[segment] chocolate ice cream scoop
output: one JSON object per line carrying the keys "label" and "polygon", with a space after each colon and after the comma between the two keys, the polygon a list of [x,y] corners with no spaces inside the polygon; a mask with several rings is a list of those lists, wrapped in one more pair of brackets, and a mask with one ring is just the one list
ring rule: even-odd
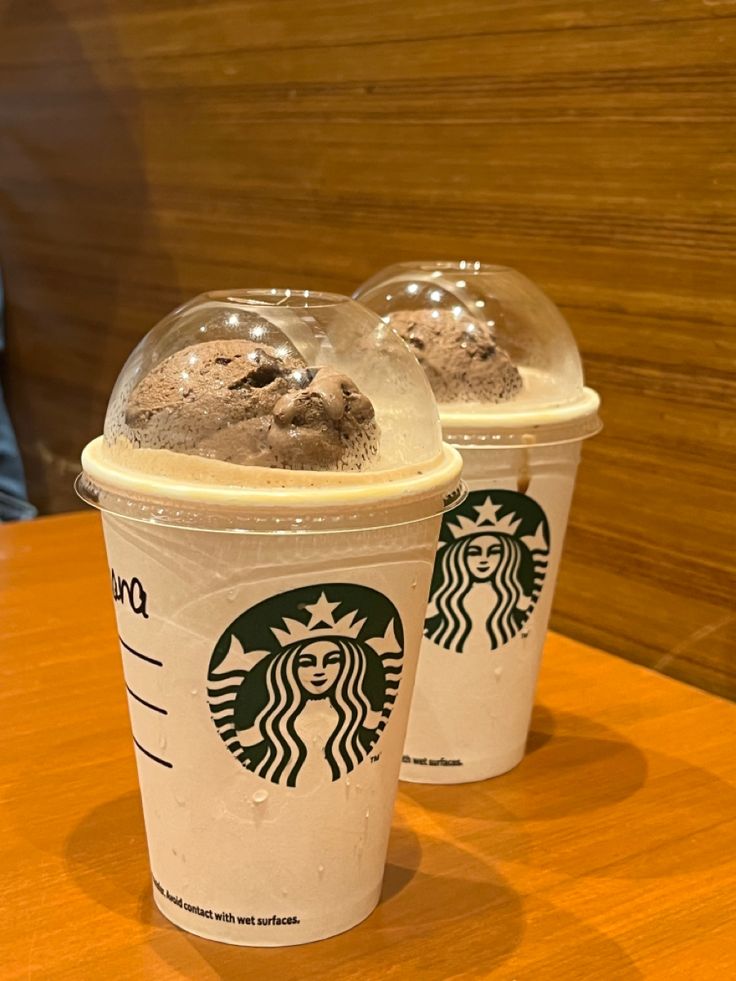
{"label": "chocolate ice cream scoop", "polygon": [[436,398],[439,403],[464,402],[485,402],[496,403],[512,399],[522,388],[521,376],[505,351],[497,345],[490,327],[484,322],[464,315],[456,316],[453,312],[436,309],[428,310],[397,311],[390,315],[390,326],[398,332],[408,344],[424,369]]}
{"label": "chocolate ice cream scoop", "polygon": [[357,387],[349,377],[332,368],[324,367],[317,370],[308,386],[304,389],[287,393],[278,401],[273,411],[274,423],[269,432],[268,443],[278,466],[289,469],[318,470],[361,470],[378,452],[379,432],[372,403]]}
{"label": "chocolate ice cream scoop", "polygon": [[132,442],[137,446],[164,449],[246,465],[316,470],[361,469],[377,448],[377,430],[370,401],[346,378],[328,369],[310,370],[300,356],[243,339],[204,342],[182,349],[153,368],[134,389],[128,401],[125,419]]}

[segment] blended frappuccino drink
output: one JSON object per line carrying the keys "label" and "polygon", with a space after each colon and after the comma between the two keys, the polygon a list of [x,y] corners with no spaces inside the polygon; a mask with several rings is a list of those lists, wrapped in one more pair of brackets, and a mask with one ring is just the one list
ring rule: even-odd
{"label": "blended frappuccino drink", "polygon": [[148,335],[130,357],[111,396],[103,435],[85,448],[79,492],[102,513],[149,848],[155,902],[167,918],[192,933],[236,944],[273,946],[311,941],[346,930],[368,915],[378,900],[437,536],[443,510],[458,492],[461,457],[443,444],[436,406],[426,378],[398,336],[373,314],[346,298],[323,294],[273,290],[204,294],[173,313]]}
{"label": "blended frappuccino drink", "polygon": [[444,439],[462,452],[468,496],[443,518],[423,634],[424,638],[401,775],[404,780],[438,783],[461,783],[499,775],[523,759],[542,650],[552,603],[582,440],[598,431],[598,395],[584,385],[580,358],[572,333],[557,307],[531,282],[515,270],[472,262],[403,263],[376,274],[354,296],[399,332],[422,366],[439,403]]}

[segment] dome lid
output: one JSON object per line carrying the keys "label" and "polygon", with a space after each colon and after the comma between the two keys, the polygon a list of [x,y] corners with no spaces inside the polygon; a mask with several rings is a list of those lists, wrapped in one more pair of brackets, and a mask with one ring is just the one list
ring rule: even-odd
{"label": "dome lid", "polygon": [[480,439],[510,444],[531,437],[547,443],[577,439],[599,431],[597,394],[585,387],[581,361],[573,333],[558,308],[532,281],[514,269],[461,260],[457,262],[409,262],[393,265],[376,274],[357,290],[354,296],[400,333],[422,364],[438,401],[446,438],[456,442]]}

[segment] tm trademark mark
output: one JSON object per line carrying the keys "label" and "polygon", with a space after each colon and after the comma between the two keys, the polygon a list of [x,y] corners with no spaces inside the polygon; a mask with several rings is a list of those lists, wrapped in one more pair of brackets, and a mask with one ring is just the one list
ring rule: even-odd
{"label": "tm trademark mark", "polygon": [[379,753],[380,754],[372,755],[370,759],[372,763],[376,763],[380,760],[381,754]]}

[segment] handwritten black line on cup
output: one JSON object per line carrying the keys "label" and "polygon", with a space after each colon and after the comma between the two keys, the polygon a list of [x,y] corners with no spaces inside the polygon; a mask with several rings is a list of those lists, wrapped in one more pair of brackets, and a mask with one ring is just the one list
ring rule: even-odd
{"label": "handwritten black line on cup", "polygon": [[163,662],[147,655],[141,653],[130,646],[119,635],[119,642],[125,650],[142,660],[157,666],[163,666]]}
{"label": "handwritten black line on cup", "polygon": [[138,750],[153,761],[167,768],[174,768],[172,763],[161,758],[152,753],[140,744],[137,739],[133,735],[133,741]]}
{"label": "handwritten black line on cup", "polygon": [[169,715],[167,710],[148,701],[140,696],[130,688],[130,687],[126,682],[126,688],[130,696],[144,706],[162,715]]}

